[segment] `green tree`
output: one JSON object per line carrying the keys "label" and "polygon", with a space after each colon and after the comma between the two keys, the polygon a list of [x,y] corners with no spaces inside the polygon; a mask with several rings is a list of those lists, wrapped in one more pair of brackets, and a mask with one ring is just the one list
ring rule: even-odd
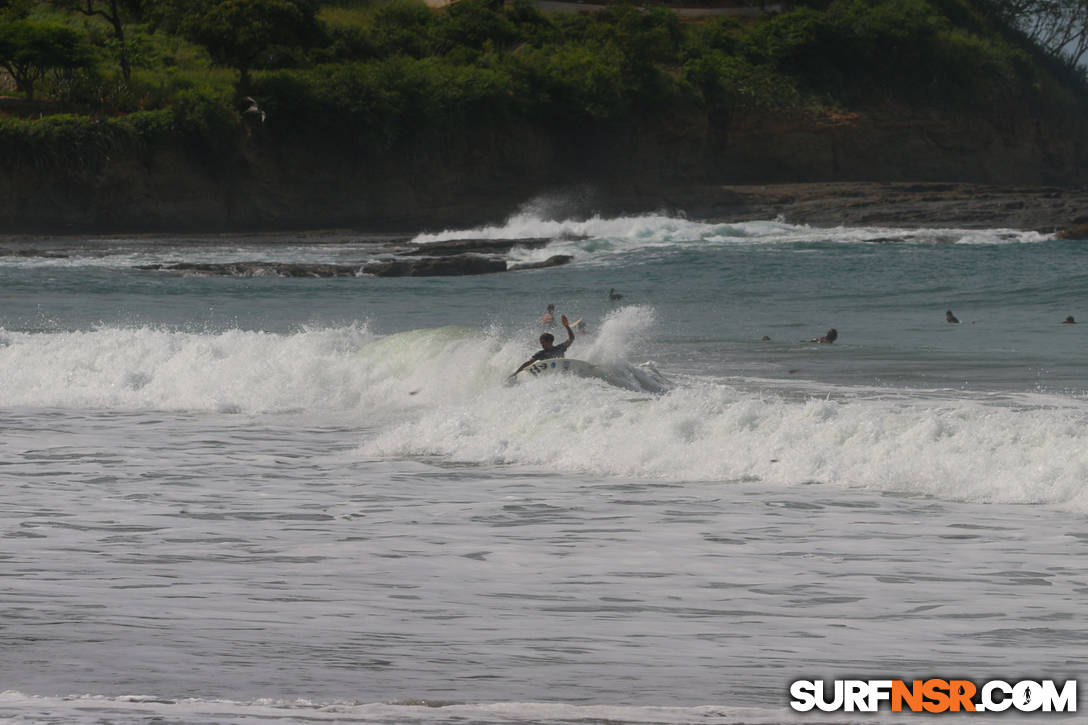
{"label": "green tree", "polygon": [[995,14],[1027,34],[1029,38],[1049,53],[1066,61],[1074,68],[1088,55],[1088,0],[988,0],[985,4]]}
{"label": "green tree", "polygon": [[143,0],[53,0],[54,5],[79,12],[85,15],[102,17],[109,22],[118,45],[118,58],[124,80],[127,82],[131,80],[131,54],[125,38],[125,21],[141,17],[143,6]]}
{"label": "green tree", "polygon": [[7,70],[16,83],[16,88],[26,95],[27,100],[33,100],[36,85],[49,70],[84,68],[91,64],[91,56],[78,33],[62,25],[34,22],[22,20],[0,24],[0,66]]}
{"label": "green tree", "polygon": [[0,21],[14,20],[26,17],[29,13],[32,6],[31,0],[0,0]]}
{"label": "green tree", "polygon": [[250,71],[261,66],[262,57],[268,57],[270,51],[278,46],[298,47],[310,44],[320,33],[316,18],[317,4],[314,0],[206,0],[193,3],[193,8],[175,19],[179,28],[187,37],[205,47],[215,62],[239,70],[239,90],[244,92],[250,85]]}

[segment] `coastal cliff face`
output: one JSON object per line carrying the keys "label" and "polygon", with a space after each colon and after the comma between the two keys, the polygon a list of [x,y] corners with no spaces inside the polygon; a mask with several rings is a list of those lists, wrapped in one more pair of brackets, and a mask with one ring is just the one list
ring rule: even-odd
{"label": "coastal cliff face", "polygon": [[1088,131],[1074,122],[906,115],[889,111],[815,118],[802,114],[741,114],[715,120],[700,112],[680,112],[615,128],[570,128],[562,132],[524,125],[478,128],[469,136],[433,137],[391,152],[373,155],[347,153],[335,144],[272,141],[260,128],[240,139],[231,151],[209,156],[166,146],[119,155],[91,168],[66,168],[24,161],[0,165],[0,232],[101,233],[129,231],[209,231],[349,227],[388,231],[466,225],[502,219],[527,200],[546,195],[560,196],[572,211],[612,213],[670,208],[706,215],[729,207],[731,193],[723,185],[813,182],[966,182],[982,184],[1071,186],[1088,183]]}

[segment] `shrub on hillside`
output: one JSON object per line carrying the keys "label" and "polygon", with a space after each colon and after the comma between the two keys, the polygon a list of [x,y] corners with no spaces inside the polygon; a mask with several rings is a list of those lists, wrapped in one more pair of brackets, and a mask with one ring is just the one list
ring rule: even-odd
{"label": "shrub on hillside", "polygon": [[436,58],[414,59],[402,55],[393,58],[365,63],[323,66],[314,69],[265,72],[254,77],[254,89],[268,115],[267,132],[281,137],[302,134],[310,138],[334,142],[348,141],[362,148],[384,149],[417,133],[458,133],[473,121],[501,118],[511,105],[511,79],[505,74],[488,68],[447,64]]}

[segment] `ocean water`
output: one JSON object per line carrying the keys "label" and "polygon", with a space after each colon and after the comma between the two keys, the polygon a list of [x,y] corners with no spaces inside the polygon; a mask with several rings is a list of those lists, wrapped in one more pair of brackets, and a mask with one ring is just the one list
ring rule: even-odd
{"label": "ocean water", "polygon": [[[809,228],[767,220],[725,225],[661,215],[574,219],[527,210],[494,227],[423,232],[412,240],[550,237],[548,248],[513,252],[519,262],[573,254],[570,266],[483,276],[399,279],[202,276],[136,269],[137,265],[250,261],[354,264],[388,254],[396,240],[356,233],[1,240],[0,290],[0,721],[66,723],[358,722],[363,723],[697,723],[874,722],[874,717],[791,715],[787,688],[794,679],[1079,679],[1088,669],[1088,345],[1088,243],[1011,230]],[[548,376],[503,382],[536,348],[539,318],[548,303],[588,326],[567,355],[599,365],[606,379]],[[834,345],[808,343],[831,328],[840,333]]]}

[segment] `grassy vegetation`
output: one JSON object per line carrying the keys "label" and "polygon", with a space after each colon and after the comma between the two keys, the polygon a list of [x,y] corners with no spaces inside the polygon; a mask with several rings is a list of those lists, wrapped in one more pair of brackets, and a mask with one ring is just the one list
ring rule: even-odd
{"label": "grassy vegetation", "polygon": [[721,118],[743,109],[860,109],[890,105],[947,111],[1000,114],[1027,107],[1083,114],[1088,94],[1083,71],[1065,67],[983,13],[972,0],[811,0],[781,14],[744,22],[723,18],[683,24],[670,10],[617,4],[596,15],[542,14],[520,0],[505,5],[485,0],[467,0],[437,12],[414,0],[230,0],[234,2],[292,3],[315,19],[319,33],[290,44],[282,32],[247,40],[245,59],[220,36],[212,52],[195,42],[198,16],[224,0],[148,0],[126,18],[126,46],[133,70],[128,82],[121,78],[116,40],[107,21],[61,9],[48,2],[24,2],[22,11],[31,22],[63,24],[79,32],[93,61],[87,67],[50,70],[38,84],[37,95],[50,100],[29,119],[7,118],[0,121],[0,150],[58,159],[50,145],[74,145],[91,149],[78,157],[90,163],[112,150],[173,141],[219,149],[253,135],[243,122],[244,95],[254,96],[267,115],[259,134],[262,139],[349,145],[361,150],[383,150],[417,138],[456,134],[470,124],[530,122],[565,127],[628,123],[633,116],[694,107]]}

